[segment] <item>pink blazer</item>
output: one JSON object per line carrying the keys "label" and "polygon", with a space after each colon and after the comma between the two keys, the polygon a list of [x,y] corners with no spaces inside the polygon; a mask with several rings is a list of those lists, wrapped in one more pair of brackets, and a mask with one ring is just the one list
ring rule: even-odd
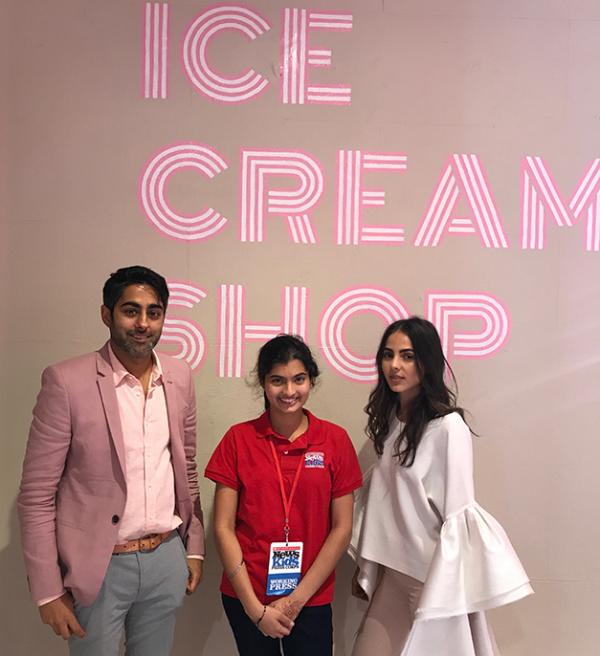
{"label": "pink blazer", "polygon": [[[17,505],[20,521],[24,556],[32,598],[38,600],[58,595],[67,587],[82,605],[92,604],[100,589],[116,540],[119,520],[124,510],[127,490],[124,474],[125,455],[116,396],[107,344],[102,349],[49,367],[42,374],[42,385],[33,414]],[[181,360],[161,355],[161,363],[170,431],[171,456],[175,482],[176,512],[183,520],[179,530],[189,553],[204,554],[204,535],[196,465],[196,422],[195,391],[189,366]]]}

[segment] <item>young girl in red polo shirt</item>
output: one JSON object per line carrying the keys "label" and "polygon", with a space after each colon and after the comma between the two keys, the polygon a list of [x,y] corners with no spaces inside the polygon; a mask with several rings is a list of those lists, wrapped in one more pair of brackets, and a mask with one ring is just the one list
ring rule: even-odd
{"label": "young girl in red polo shirt", "polygon": [[353,491],[362,485],[362,477],[354,448],[346,432],[339,426],[317,418],[304,408],[320,371],[308,346],[297,336],[281,335],[266,343],[260,350],[255,371],[257,380],[264,392],[265,411],[259,418],[232,426],[219,443],[206,468],[205,476],[216,482],[214,509],[215,538],[224,570],[221,586],[223,605],[241,656],[279,656],[281,647],[285,656],[331,656],[333,647],[331,602],[333,596],[334,568],[349,543],[352,527]]}

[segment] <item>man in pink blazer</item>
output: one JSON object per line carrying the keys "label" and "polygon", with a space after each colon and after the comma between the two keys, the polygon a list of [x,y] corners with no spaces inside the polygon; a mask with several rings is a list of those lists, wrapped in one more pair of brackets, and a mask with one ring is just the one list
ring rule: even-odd
{"label": "man in pink blazer", "polygon": [[127,656],[165,656],[171,651],[176,609],[183,601],[184,592],[193,593],[201,580],[204,538],[196,465],[196,415],[194,385],[188,365],[181,360],[157,354],[153,350],[160,337],[168,301],[168,287],[163,277],[147,268],[136,266],[120,269],[105,282],[101,318],[110,331],[110,340],[100,350],[50,366],[44,371],[29,436],[18,503],[23,549],[30,589],[43,621],[69,642],[71,655],[117,654],[124,630]]}

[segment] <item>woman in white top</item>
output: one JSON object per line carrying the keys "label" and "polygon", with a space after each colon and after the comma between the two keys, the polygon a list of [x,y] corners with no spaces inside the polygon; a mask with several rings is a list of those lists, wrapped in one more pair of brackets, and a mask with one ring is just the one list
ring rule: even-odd
{"label": "woman in white top", "polygon": [[493,656],[499,653],[482,611],[520,599],[532,592],[528,579],[501,525],[474,500],[471,433],[463,418],[463,410],[455,405],[456,397],[446,384],[445,376],[455,379],[445,358],[436,328],[424,319],[414,317],[391,324],[384,333],[377,352],[378,383],[370,395],[366,410],[368,417],[367,432],[379,457],[358,500],[351,552],[358,565],[353,581],[353,594],[370,602],[354,644],[353,656]]}

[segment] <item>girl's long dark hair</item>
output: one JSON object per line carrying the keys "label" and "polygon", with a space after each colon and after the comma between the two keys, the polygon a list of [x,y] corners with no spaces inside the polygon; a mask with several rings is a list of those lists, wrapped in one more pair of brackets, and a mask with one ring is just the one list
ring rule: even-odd
{"label": "girl's long dark hair", "polygon": [[421,381],[420,391],[412,403],[407,421],[395,442],[394,455],[402,466],[410,467],[414,461],[419,444],[427,425],[431,420],[457,411],[464,420],[464,410],[456,406],[456,394],[446,384],[444,377],[447,371],[452,381],[453,387],[457,387],[453,372],[444,355],[439,335],[434,325],[430,321],[415,316],[397,321],[388,326],[381,339],[376,356],[378,379],[376,386],[370,394],[365,411],[368,415],[366,433],[373,442],[377,455],[383,454],[384,442],[389,432],[391,418],[400,408],[400,397],[390,389],[383,374],[382,365],[384,351],[388,338],[396,332],[401,332],[411,340]]}

